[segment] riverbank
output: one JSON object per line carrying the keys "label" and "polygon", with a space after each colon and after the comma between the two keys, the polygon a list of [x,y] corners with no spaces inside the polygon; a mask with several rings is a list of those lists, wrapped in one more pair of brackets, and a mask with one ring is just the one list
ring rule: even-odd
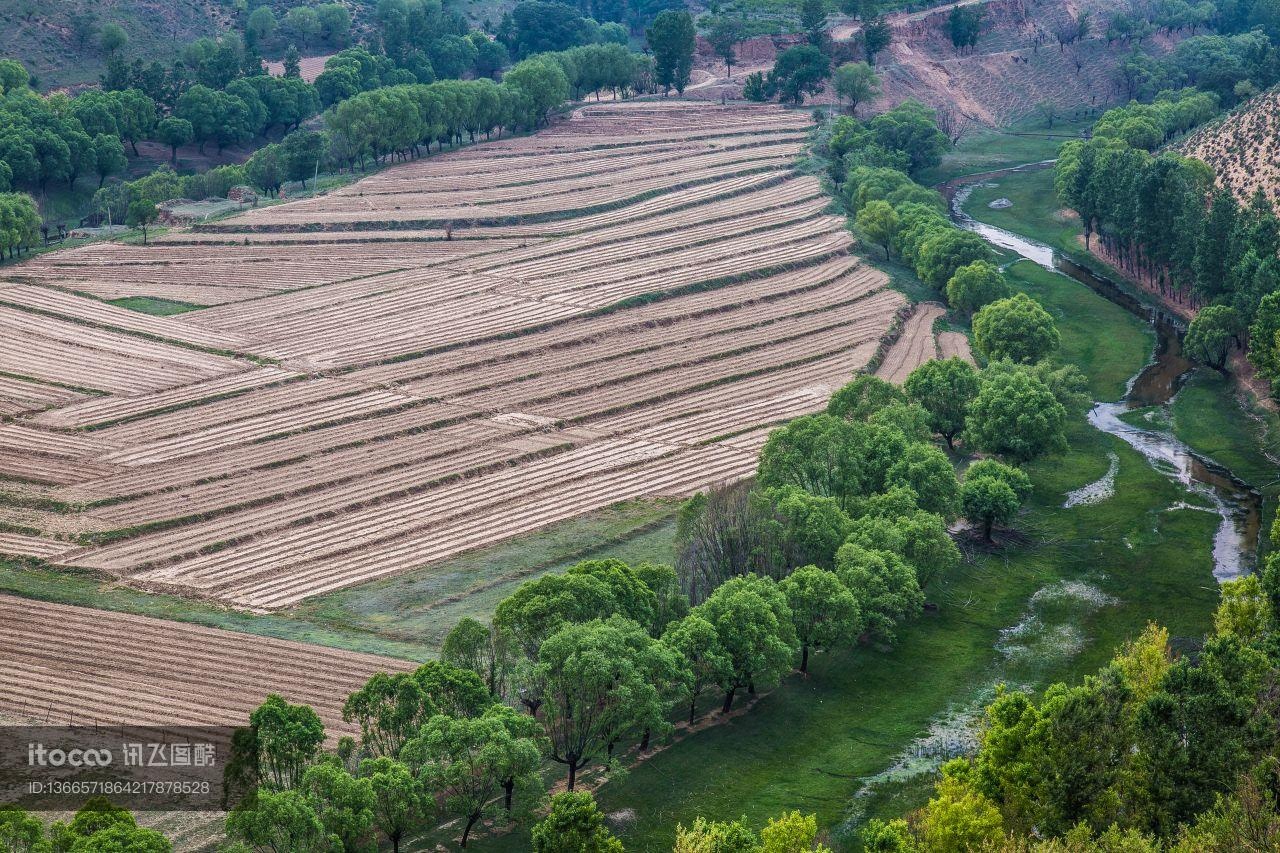
{"label": "riverbank", "polygon": [[[1217,461],[1264,497],[1263,521],[1268,527],[1280,496],[1280,468],[1275,460],[1280,460],[1280,421],[1265,389],[1235,373],[1229,381],[1207,368],[1197,368],[1185,387],[1173,401],[1170,425],[1174,435],[1197,453]],[[1078,215],[1061,207],[1053,188],[1052,169],[1014,172],[997,179],[989,179],[973,189],[964,210],[979,221],[1045,244],[1085,267],[1129,286],[1134,297],[1159,310],[1187,318],[1186,307],[1160,297],[1093,253],[1085,251]],[[1012,205],[993,209],[989,205],[993,200],[1007,198]]]}

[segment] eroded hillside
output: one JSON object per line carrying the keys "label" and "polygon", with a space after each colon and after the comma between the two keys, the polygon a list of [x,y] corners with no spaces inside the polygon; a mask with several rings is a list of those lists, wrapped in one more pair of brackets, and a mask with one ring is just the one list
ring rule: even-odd
{"label": "eroded hillside", "polygon": [[1254,98],[1219,121],[1205,126],[1193,134],[1180,146],[1183,152],[1202,160],[1213,167],[1219,183],[1229,187],[1241,201],[1246,200],[1260,188],[1273,200],[1280,196],[1280,87],[1276,87]]}

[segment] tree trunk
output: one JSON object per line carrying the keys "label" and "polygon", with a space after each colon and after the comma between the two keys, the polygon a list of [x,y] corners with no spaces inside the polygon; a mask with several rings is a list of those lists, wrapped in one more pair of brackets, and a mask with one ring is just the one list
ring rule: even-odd
{"label": "tree trunk", "polygon": [[480,816],[480,812],[475,812],[469,816],[461,838],[460,847],[464,849],[467,847],[470,832]]}
{"label": "tree trunk", "polygon": [[576,776],[578,765],[577,760],[572,758],[568,760],[568,771],[567,790],[571,792],[575,790]]}
{"label": "tree trunk", "polygon": [[807,673],[807,666],[809,658],[809,654],[810,648],[808,643],[804,643],[802,646],[802,662],[799,671],[802,673]]}
{"label": "tree trunk", "polygon": [[730,712],[734,696],[736,691],[736,686],[727,691],[725,697],[722,709],[722,713],[726,714]]}
{"label": "tree trunk", "polygon": [[129,140],[135,157],[140,156],[140,155],[136,146],[136,139]]}
{"label": "tree trunk", "polygon": [[696,696],[690,700],[689,707],[689,714],[688,721],[690,726],[694,725],[696,710]]}
{"label": "tree trunk", "polygon": [[989,543],[993,542],[992,535],[993,525],[994,521],[990,518],[985,520],[984,529],[984,540]]}
{"label": "tree trunk", "polygon": [[514,778],[509,778],[502,783],[504,791],[504,808],[508,815],[511,814],[513,802]]}
{"label": "tree trunk", "polygon": [[639,746],[639,751],[643,752],[647,750],[649,746],[651,737],[651,729],[647,726],[644,730],[641,742]]}

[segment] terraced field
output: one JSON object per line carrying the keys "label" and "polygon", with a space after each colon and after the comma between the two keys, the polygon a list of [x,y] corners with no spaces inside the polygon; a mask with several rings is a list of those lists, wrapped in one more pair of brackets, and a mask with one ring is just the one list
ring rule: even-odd
{"label": "terraced field", "polygon": [[49,724],[242,725],[267,694],[276,692],[292,702],[304,702],[316,709],[331,737],[356,733],[341,717],[341,704],[375,672],[409,671],[416,666],[411,662],[348,652],[91,609],[38,602],[0,595],[0,659],[5,660],[6,676],[0,683],[0,718]]}
{"label": "terraced field", "polygon": [[[808,116],[771,107],[727,107],[676,102],[593,105],[537,135],[483,144],[385,170],[327,196],[270,207],[163,237],[150,247],[99,244],[36,258],[0,282],[0,416],[0,490],[21,493],[22,504],[4,507],[0,551],[91,570],[138,588],[198,596],[257,612],[283,609],[318,594],[401,573],[634,498],[681,495],[751,474],[770,426],[824,406],[829,393],[873,360],[906,305],[881,274],[853,258],[841,218],[827,215],[818,181],[793,170],[809,131]],[[164,319],[137,314],[100,301],[123,296],[161,297],[209,307]],[[922,334],[904,358],[936,352],[929,322],[916,319],[899,340]]]}

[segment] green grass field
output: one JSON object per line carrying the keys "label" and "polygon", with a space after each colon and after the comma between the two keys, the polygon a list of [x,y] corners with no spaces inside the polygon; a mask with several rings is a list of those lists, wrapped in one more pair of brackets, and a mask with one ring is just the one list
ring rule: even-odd
{"label": "green grass field", "polygon": [[207,306],[164,299],[155,297],[137,296],[122,298],[108,301],[114,305],[147,314],[158,316],[171,316],[202,308]]}
{"label": "green grass field", "polygon": [[[1011,231],[1073,254],[1080,251],[1076,238],[1081,232],[1078,216],[1063,207],[1058,200],[1054,188],[1054,169],[1046,168],[1010,174],[975,187],[965,208],[966,212],[983,222]],[[1005,197],[1012,202],[1011,208],[993,209],[987,206],[991,201]]]}
{"label": "green grass field", "polygon": [[1084,108],[1068,112],[1049,129],[1041,117],[1030,117],[1003,129],[979,128],[963,137],[958,144],[944,155],[940,164],[921,173],[915,177],[921,184],[932,185],[962,176],[996,170],[1031,162],[1036,162],[1055,158],[1059,146],[1064,142],[1077,137],[1097,119]]}

